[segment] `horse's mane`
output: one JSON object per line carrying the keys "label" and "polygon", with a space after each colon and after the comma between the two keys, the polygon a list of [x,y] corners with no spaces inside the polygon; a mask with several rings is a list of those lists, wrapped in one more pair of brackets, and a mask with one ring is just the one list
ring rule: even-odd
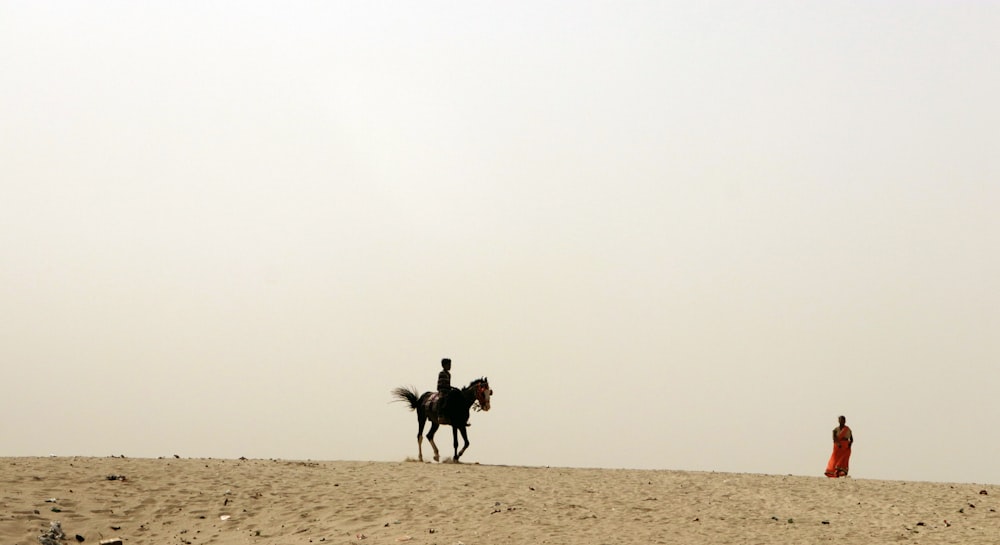
{"label": "horse's mane", "polygon": [[487,378],[483,377],[481,377],[476,379],[471,382],[470,383],[468,387],[471,387],[476,385],[480,383],[486,383],[488,382]]}

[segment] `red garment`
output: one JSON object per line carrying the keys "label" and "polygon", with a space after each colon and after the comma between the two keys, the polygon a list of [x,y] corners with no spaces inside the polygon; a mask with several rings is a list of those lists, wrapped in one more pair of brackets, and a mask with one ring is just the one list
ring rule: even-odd
{"label": "red garment", "polygon": [[834,443],[833,450],[826,469],[825,475],[831,478],[844,477],[848,475],[851,446],[853,439],[851,431],[847,425],[835,429],[837,439]]}

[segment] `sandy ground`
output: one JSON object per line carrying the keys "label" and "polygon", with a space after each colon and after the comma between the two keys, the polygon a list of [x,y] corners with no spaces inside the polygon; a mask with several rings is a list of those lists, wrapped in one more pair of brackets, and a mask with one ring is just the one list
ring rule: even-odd
{"label": "sandy ground", "polygon": [[94,543],[120,537],[124,544],[396,544],[504,544],[739,543],[931,543],[1000,544],[1000,486],[698,472],[515,467],[462,464],[262,460],[89,458],[45,458],[0,458],[0,545],[35,545],[53,521],[59,521],[69,543]]}

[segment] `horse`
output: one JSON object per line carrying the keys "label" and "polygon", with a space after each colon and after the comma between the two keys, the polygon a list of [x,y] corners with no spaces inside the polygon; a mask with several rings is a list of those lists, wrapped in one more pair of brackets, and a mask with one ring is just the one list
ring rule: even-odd
{"label": "horse", "polygon": [[[444,394],[443,398],[436,392],[426,392],[418,397],[417,391],[413,388],[400,387],[391,391],[396,401],[407,402],[410,410],[416,410],[418,421],[418,451],[419,461],[423,462],[422,448],[423,432],[426,421],[430,419],[431,425],[427,437],[434,451],[434,460],[439,461],[439,452],[433,438],[440,425],[451,425],[453,432],[453,444],[455,451],[453,461],[458,462],[470,444],[466,430],[471,409],[475,406],[476,410],[490,411],[490,399],[493,392],[486,378],[480,378],[473,381],[463,389],[453,388]],[[460,452],[458,449],[458,435],[460,431],[465,444]]]}

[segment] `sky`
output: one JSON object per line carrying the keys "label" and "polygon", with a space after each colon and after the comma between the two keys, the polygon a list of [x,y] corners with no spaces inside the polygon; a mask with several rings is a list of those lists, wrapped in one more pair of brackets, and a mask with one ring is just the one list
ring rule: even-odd
{"label": "sky", "polygon": [[[494,391],[491,412],[473,413],[466,463],[622,468],[823,475],[838,414],[846,415],[856,439],[850,472],[859,478],[1000,484],[1000,334],[1000,3],[979,1],[375,2],[0,2],[0,456],[107,455],[398,461],[417,456],[416,416],[389,395],[399,385],[433,390],[442,357],[452,358],[454,385],[487,376]],[[451,429],[443,427],[437,442],[450,453]]]}

